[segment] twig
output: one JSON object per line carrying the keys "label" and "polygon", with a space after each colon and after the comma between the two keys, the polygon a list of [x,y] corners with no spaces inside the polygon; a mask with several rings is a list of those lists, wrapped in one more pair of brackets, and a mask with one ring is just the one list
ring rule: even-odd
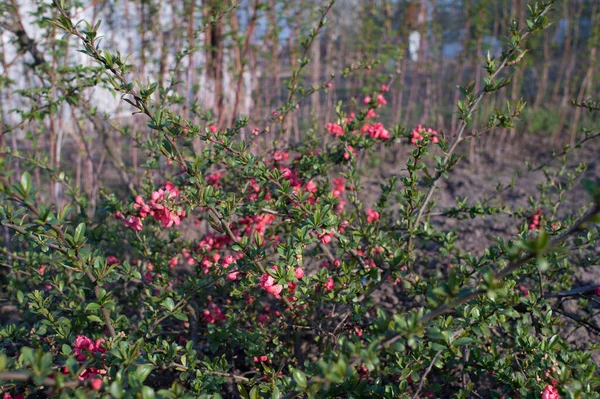
{"label": "twig", "polygon": [[414,396],[413,395],[413,399],[417,399],[419,397],[420,391],[421,391],[425,380],[427,376],[431,371],[433,367],[434,364],[441,353],[443,351],[439,350],[436,354],[431,361],[427,369],[423,375],[420,379],[419,385],[417,390]]}

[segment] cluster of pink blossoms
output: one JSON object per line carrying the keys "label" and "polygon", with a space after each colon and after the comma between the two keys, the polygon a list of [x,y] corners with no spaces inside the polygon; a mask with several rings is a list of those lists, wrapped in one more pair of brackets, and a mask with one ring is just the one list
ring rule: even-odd
{"label": "cluster of pink blossoms", "polygon": [[211,186],[216,188],[220,188],[222,187],[221,182],[222,174],[218,172],[214,173],[210,173],[205,176],[205,177],[207,184]]}
{"label": "cluster of pink blossoms", "polygon": [[338,202],[336,206],[335,211],[338,214],[342,212],[345,206],[346,201],[342,198],[341,197],[343,193],[346,189],[345,185],[345,181],[344,179],[340,177],[341,178],[336,178],[333,182],[334,187],[332,191],[332,193],[333,197],[338,198]]}
{"label": "cluster of pink blossoms", "polygon": [[323,231],[324,232],[317,233],[317,235],[322,244],[328,244],[332,242],[332,238],[334,234],[333,232]]}
{"label": "cluster of pink blossoms", "polygon": [[[243,252],[230,252],[227,247],[232,244],[233,240],[227,234],[219,235],[214,233],[210,233],[203,238],[199,243],[198,250],[203,255],[200,264],[205,274],[210,273],[213,268],[220,266],[220,270],[226,271],[228,280],[235,281],[239,276],[239,271],[230,267],[243,257]],[[265,213],[257,215],[243,217],[236,223],[230,226],[232,232],[237,241],[244,236],[251,236],[257,233],[260,237],[264,237],[268,226],[274,222],[275,215]],[[189,253],[187,255],[189,264],[193,264],[194,260]],[[276,244],[278,238],[276,235],[273,239],[273,244]]]}
{"label": "cluster of pink blossoms", "polygon": [[390,132],[384,128],[383,124],[379,123],[374,124],[366,124],[361,127],[361,132],[367,134],[374,139],[386,140],[390,138]]}
{"label": "cluster of pink blossoms", "polygon": [[[387,104],[387,101],[383,95],[382,93],[378,94],[376,98],[378,106],[379,109],[382,106]],[[372,99],[370,96],[366,96],[363,100],[363,104],[365,105],[369,105],[371,103]]]}
{"label": "cluster of pink blossoms", "polygon": [[[104,345],[104,339],[98,339],[94,341],[86,336],[81,335],[76,337],[73,344],[73,353],[77,361],[84,362],[88,360],[88,356],[93,356],[96,354],[103,354],[107,351]],[[106,369],[102,366],[98,367],[89,366],[81,372],[78,378],[81,381],[91,380],[92,389],[99,390],[102,385],[102,376],[107,373]],[[63,369],[63,373],[68,373],[68,370]]]}
{"label": "cluster of pink blossoms", "polygon": [[7,392],[3,394],[2,399],[25,399],[24,395],[22,394],[15,394],[14,398],[9,392]]}
{"label": "cluster of pink blossoms", "polygon": [[[267,292],[273,295],[277,298],[281,298],[281,294],[283,290],[283,284],[275,284],[275,280],[272,276],[265,272],[260,278],[260,286]],[[293,295],[297,286],[297,283],[289,282],[288,287],[289,300],[293,302],[297,300]],[[305,275],[304,270],[300,267],[296,267],[294,270],[294,275],[298,280],[302,279]],[[270,267],[275,270],[278,268],[274,265],[275,266]],[[267,321],[269,316],[266,316]],[[265,318],[263,315],[263,321]]]}
{"label": "cluster of pink blossoms", "polygon": [[560,396],[557,389],[552,385],[547,385],[542,393],[541,399],[560,399]]}
{"label": "cluster of pink blossoms", "polygon": [[429,137],[434,144],[439,142],[438,136],[438,132],[430,128],[425,128],[420,124],[412,131],[411,138],[411,143],[416,146],[418,142],[422,141],[425,137]]}
{"label": "cluster of pink blossoms", "polygon": [[528,219],[529,219],[529,224],[528,226],[530,231],[537,230],[541,229],[540,222],[540,221],[542,214],[542,210],[538,209],[535,214],[531,215]]}
{"label": "cluster of pink blossoms", "polygon": [[266,355],[262,355],[260,356],[255,356],[253,357],[253,361],[256,363],[265,363],[269,361],[268,357]]}
{"label": "cluster of pink blossoms", "polygon": [[353,146],[348,145],[347,147],[346,145],[346,151],[345,151],[343,156],[345,160],[349,160],[354,156],[358,155],[358,151],[355,150]]}
{"label": "cluster of pink blossoms", "polygon": [[343,128],[339,125],[335,123],[328,122],[326,125],[327,132],[337,137],[342,136],[344,136],[344,132]]}
{"label": "cluster of pink blossoms", "polygon": [[147,204],[141,195],[136,196],[133,207],[137,212],[137,216],[132,215],[126,218],[119,212],[115,213],[115,217],[119,219],[123,219],[123,223],[128,227],[136,231],[141,231],[143,228],[143,221],[148,215],[153,216],[155,220],[159,221],[164,228],[168,228],[174,225],[179,225],[182,217],[185,217],[185,210],[172,208],[167,202],[176,198],[179,196],[179,191],[171,182],[167,182],[164,187],[152,193],[150,201]]}
{"label": "cluster of pink blossoms", "polygon": [[378,220],[380,216],[379,213],[371,208],[370,208],[365,211],[365,212],[367,216],[367,221],[368,223],[372,223]]}
{"label": "cluster of pink blossoms", "polygon": [[222,312],[221,308],[212,301],[210,301],[208,305],[208,309],[203,310],[203,316],[204,320],[208,323],[214,324],[220,321],[227,319],[227,316]]}
{"label": "cluster of pink blossoms", "polygon": [[264,273],[260,279],[260,285],[264,290],[278,298],[280,298],[280,294],[283,289],[283,285],[279,284],[275,284],[275,281],[273,277],[267,273]]}

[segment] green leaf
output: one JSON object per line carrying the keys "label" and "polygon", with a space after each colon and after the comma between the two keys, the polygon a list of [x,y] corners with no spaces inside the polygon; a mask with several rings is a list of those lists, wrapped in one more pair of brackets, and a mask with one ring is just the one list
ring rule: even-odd
{"label": "green leaf", "polygon": [[470,337],[460,337],[462,338],[458,338],[455,342],[454,340],[453,346],[458,347],[462,346],[467,345],[474,341],[474,339]]}
{"label": "green leaf", "polygon": [[62,347],[62,352],[63,354],[68,356],[69,355],[72,353],[72,349],[69,345],[65,344],[63,344]]}
{"label": "green leaf", "polygon": [[155,368],[151,365],[148,364],[139,366],[133,374],[133,377],[137,379],[139,382],[143,383],[153,370]]}
{"label": "green leaf", "polygon": [[296,383],[301,389],[305,389],[307,385],[307,380],[306,376],[301,370],[295,369],[293,371],[293,377]]}
{"label": "green leaf", "polygon": [[110,393],[115,399],[119,399],[123,397],[124,395],[124,391],[120,382],[116,381],[115,381],[111,384],[110,389]]}
{"label": "green leaf", "polygon": [[86,228],[85,223],[80,223],[76,228],[75,230],[74,237],[73,237],[76,244],[82,243],[85,237],[85,230]]}
{"label": "green leaf", "polygon": [[174,313],[173,316],[177,319],[183,321],[188,321],[189,319],[187,315],[183,313],[179,312],[178,313]]}
{"label": "green leaf", "polygon": [[85,310],[88,311],[95,311],[101,308],[101,305],[93,302],[87,305]]}
{"label": "green leaf", "polygon": [[32,186],[32,181],[29,172],[25,171],[22,175],[20,180],[20,184],[22,189],[25,194],[29,194],[31,190]]}
{"label": "green leaf", "polygon": [[142,389],[142,398],[145,399],[155,399],[156,397],[155,392],[151,387],[147,386],[143,386]]}
{"label": "green leaf", "polygon": [[251,390],[249,394],[250,399],[260,399],[260,395],[259,391],[258,386],[254,386]]}
{"label": "green leaf", "polygon": [[172,298],[166,298],[162,303],[163,306],[170,312],[171,312],[174,310],[175,306],[175,304]]}

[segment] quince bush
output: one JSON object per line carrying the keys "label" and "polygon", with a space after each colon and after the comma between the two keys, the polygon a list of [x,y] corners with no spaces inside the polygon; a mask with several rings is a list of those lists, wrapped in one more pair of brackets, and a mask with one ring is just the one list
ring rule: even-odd
{"label": "quince bush", "polygon": [[[462,124],[456,137],[450,139],[430,127],[385,127],[377,114],[387,106],[388,81],[353,108],[339,103],[335,118],[294,146],[278,140],[270,149],[260,145],[265,130],[253,129],[249,142],[238,139],[249,123],[244,117],[227,129],[195,124],[179,115],[176,107],[153,96],[158,85],[129,82],[127,62],[97,45],[96,26],[73,22],[64,3],[56,1],[52,8],[58,16],[48,22],[77,40],[83,52],[101,65],[88,71],[128,101],[148,121],[149,140],[137,142],[147,158],[145,177],[130,195],[103,189],[100,209],[89,216],[86,200],[75,187],[70,189],[71,203],[59,208],[41,201],[41,188],[34,187],[30,171],[18,176],[4,169],[0,189],[2,225],[12,231],[11,248],[2,254],[3,300],[14,306],[17,316],[0,328],[0,382],[5,398],[29,397],[96,398],[215,398],[370,397],[393,398],[444,397],[599,398],[598,368],[591,360],[592,345],[577,346],[566,341],[557,302],[566,298],[596,302],[597,287],[571,287],[575,266],[597,264],[599,188],[591,182],[586,183],[593,196],[587,205],[567,216],[557,211],[560,197],[576,184],[585,167],[553,169],[544,163],[547,180],[526,209],[513,210],[497,200],[473,205],[461,200],[437,215],[460,220],[509,213],[520,231],[511,240],[499,240],[479,255],[464,251],[455,244],[461,227],[446,231],[433,222],[436,188],[458,162],[457,146],[468,138],[465,128],[482,97],[498,91],[507,83],[503,70],[520,62],[526,37],[546,27],[551,3],[533,5],[526,29],[516,26],[501,57],[487,57],[485,87],[476,94],[471,85],[462,89],[466,99],[457,105]],[[382,146],[411,148],[403,172],[381,183],[380,197],[371,205],[361,203],[363,163]],[[332,82],[304,89],[299,78],[306,63],[300,63],[290,83],[290,99],[263,123],[284,128],[286,119],[309,94],[333,88]],[[524,106],[519,102],[492,116],[486,129],[511,126]],[[24,154],[7,152],[7,158],[20,157],[69,188],[70,176]],[[397,307],[384,306],[375,299],[384,285],[391,285],[402,300]],[[307,49],[325,23],[330,4],[321,10],[320,19],[303,43]],[[567,159],[569,148],[553,159]],[[560,179],[560,188],[547,189]],[[199,152],[192,143],[204,142]],[[595,328],[582,318],[580,324]]]}

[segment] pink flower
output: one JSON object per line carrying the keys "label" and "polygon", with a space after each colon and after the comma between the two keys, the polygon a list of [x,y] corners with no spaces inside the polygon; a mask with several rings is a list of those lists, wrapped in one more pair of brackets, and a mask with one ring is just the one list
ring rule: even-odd
{"label": "pink flower", "polygon": [[321,233],[317,233],[317,235],[322,244],[327,244],[331,243],[332,239],[333,233],[329,232],[325,232]]}
{"label": "pink flower", "polygon": [[328,89],[331,89],[333,86],[332,82],[328,82],[326,86]]}
{"label": "pink flower", "polygon": [[253,360],[254,360],[255,363],[264,362],[268,362],[268,357],[265,355],[261,356],[254,356]]}
{"label": "pink flower", "polygon": [[520,285],[518,288],[521,292],[523,296],[527,296],[529,293],[528,289],[523,285]]}
{"label": "pink flower", "polygon": [[40,275],[44,275],[45,271],[46,265],[42,265],[38,270],[38,271]]}
{"label": "pink flower", "polygon": [[102,379],[98,378],[96,378],[91,381],[91,386],[93,390],[98,391],[101,389],[102,385]]}
{"label": "pink flower", "polygon": [[301,279],[305,275],[304,271],[301,267],[297,267],[296,269],[295,267],[295,276],[297,279]]}
{"label": "pink flower", "polygon": [[124,218],[123,214],[119,211],[116,211],[114,214],[114,218],[117,219],[124,219]]}
{"label": "pink flower", "polygon": [[170,193],[169,198],[174,198],[179,196],[179,190],[175,187],[173,183],[169,181],[168,180],[165,184],[165,190]]}
{"label": "pink flower", "polygon": [[81,335],[77,336],[73,344],[74,346],[73,353],[78,361],[82,362],[86,360],[87,356],[85,352],[94,353],[96,352],[101,353],[105,353],[107,349],[103,346],[104,340],[99,338],[96,342],[85,336]]}
{"label": "pink flower", "polygon": [[208,323],[214,324],[215,323],[227,319],[227,315],[224,315],[222,311],[218,305],[211,301],[208,306],[208,308],[203,311],[204,320]]}
{"label": "pink flower", "polygon": [[346,228],[349,226],[349,222],[346,220],[345,220],[341,222],[338,228],[340,232],[340,233],[344,233]]}
{"label": "pink flower", "polygon": [[289,153],[285,152],[275,151],[273,155],[273,159],[278,162],[284,161],[288,159],[289,157]]}
{"label": "pink flower", "polygon": [[344,159],[349,160],[352,156],[356,156],[358,153],[353,147],[348,145],[346,148],[346,150],[344,153]]}
{"label": "pink flower", "polygon": [[383,124],[379,123],[375,123],[369,127],[368,132],[371,138],[378,139],[388,139],[390,136],[389,132],[384,128]]}
{"label": "pink flower", "polygon": [[306,184],[305,189],[307,190],[305,191],[311,192],[313,193],[317,191],[317,187],[315,183],[311,180]]}
{"label": "pink flower", "polygon": [[347,124],[353,121],[355,117],[356,116],[354,112],[351,112],[348,117],[344,118],[343,124]]}
{"label": "pink flower", "polygon": [[90,351],[94,349],[94,342],[86,336],[80,335],[81,336],[77,336],[74,342],[75,347],[80,350],[90,350]]}
{"label": "pink flower", "polygon": [[106,341],[102,338],[100,338],[96,340],[94,344],[94,350],[95,352],[104,353],[107,351],[106,346],[105,348],[104,344]]}
{"label": "pink flower", "polygon": [[367,220],[368,223],[372,223],[378,220],[380,216],[378,212],[370,208],[366,210]]}
{"label": "pink flower", "polygon": [[560,397],[556,388],[551,385],[547,385],[542,393],[541,399],[560,399]]}
{"label": "pink flower", "polygon": [[222,187],[220,181],[222,177],[222,173],[211,173],[206,175],[206,183],[214,187],[218,188]]}
{"label": "pink flower", "polygon": [[340,198],[338,201],[338,203],[335,208],[334,211],[339,214],[342,213],[345,207],[346,202],[345,200]]}
{"label": "pink flower", "polygon": [[227,274],[227,279],[231,281],[235,281],[237,278],[239,274],[239,272],[237,271],[233,272],[231,272]]}
{"label": "pink flower", "polygon": [[369,109],[366,115],[365,116],[366,119],[371,119],[376,117],[377,115],[373,109]]}
{"label": "pink flower", "polygon": [[153,277],[151,273],[152,272],[146,272],[144,276],[144,281],[147,283],[152,284]]}
{"label": "pink flower", "polygon": [[328,122],[326,125],[327,132],[337,137],[342,136],[344,135],[344,131],[342,127],[336,123],[332,123]]}
{"label": "pink flower", "polygon": [[420,124],[411,132],[411,143],[416,146],[418,142],[422,141],[425,137],[429,137],[432,143],[439,143],[438,132],[430,128],[425,128]]}
{"label": "pink flower", "polygon": [[120,262],[118,258],[112,255],[107,257],[107,262],[109,265],[118,264]]}
{"label": "pink flower", "polygon": [[289,180],[292,176],[292,171],[288,168],[283,168],[280,170],[281,174],[281,175],[284,179]]}
{"label": "pink flower", "polygon": [[272,294],[277,297],[279,297],[279,295],[283,289],[283,286],[280,284],[275,284],[274,278],[267,273],[266,273],[261,276],[260,283],[261,287],[267,291],[267,292]]}
{"label": "pink flower", "polygon": [[368,105],[371,101],[372,100],[370,96],[366,96],[363,100],[363,104],[366,105]]}
{"label": "pink flower", "polygon": [[388,92],[390,90],[388,86],[384,84],[381,85],[381,90],[379,90],[383,93]]}
{"label": "pink flower", "polygon": [[106,370],[102,367],[101,368],[93,367],[89,367],[84,370],[81,373],[78,377],[79,381],[84,381],[91,380],[95,378],[101,378],[101,374],[102,375],[106,374]]}
{"label": "pink flower", "polygon": [[216,126],[211,124],[209,127],[209,129],[213,134],[217,132],[217,130]]}
{"label": "pink flower", "polygon": [[223,259],[222,264],[223,267],[227,267],[232,264],[235,263],[235,259],[232,255],[228,255]]}
{"label": "pink flower", "polygon": [[377,97],[377,101],[379,106],[386,105],[387,103],[387,102],[382,94],[379,94]]}
{"label": "pink flower", "polygon": [[129,227],[135,231],[141,231],[143,228],[142,222],[140,218],[132,216],[130,216],[130,217],[124,220],[124,225],[128,227]]}
{"label": "pink flower", "polygon": [[332,278],[330,277],[327,283],[324,284],[324,287],[328,290],[330,291],[334,289],[335,284]]}
{"label": "pink flower", "polygon": [[178,263],[178,257],[176,256],[174,257],[172,257],[169,261],[169,268],[174,268]]}

